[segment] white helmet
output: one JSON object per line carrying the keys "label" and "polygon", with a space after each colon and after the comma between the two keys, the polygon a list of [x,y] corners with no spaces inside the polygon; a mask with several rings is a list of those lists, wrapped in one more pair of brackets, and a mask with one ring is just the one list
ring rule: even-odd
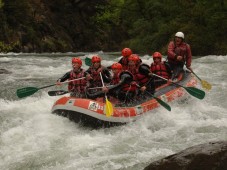
{"label": "white helmet", "polygon": [[175,37],[178,37],[184,39],[184,33],[182,32],[177,32],[175,35]]}

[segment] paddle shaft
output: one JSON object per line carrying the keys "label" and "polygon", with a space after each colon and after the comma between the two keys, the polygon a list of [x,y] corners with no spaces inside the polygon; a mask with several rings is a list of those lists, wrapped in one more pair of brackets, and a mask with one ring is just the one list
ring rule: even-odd
{"label": "paddle shaft", "polygon": [[[101,72],[100,71],[100,76],[102,84],[102,87],[104,87],[104,84]],[[105,94],[105,98],[107,99],[106,92]]]}
{"label": "paddle shaft", "polygon": [[[186,87],[177,83],[171,81],[171,83],[172,83],[183,88],[190,94],[195,97],[199,99],[203,99],[205,96],[205,92],[197,88],[193,87]],[[168,81],[167,79],[155,74],[153,74],[153,75],[162,79]]]}
{"label": "paddle shaft", "polygon": [[[68,81],[60,82],[63,84],[71,82],[78,80],[80,80],[85,78],[87,77],[80,77],[82,78],[73,79]],[[55,83],[55,85],[56,85],[56,84]]]}
{"label": "paddle shaft", "polygon": [[[58,90],[56,91],[50,91],[47,93],[51,96],[62,95],[68,93],[68,91]],[[84,79],[86,77],[82,77],[80,78],[71,80],[63,82],[60,82],[63,84],[78,80]],[[56,85],[57,84],[55,84],[51,85],[42,87],[43,88],[45,88]],[[39,89],[41,89],[40,87]]]}
{"label": "paddle shaft", "polygon": [[[152,94],[149,92],[145,90],[145,92],[155,99],[156,99],[157,102],[169,111],[171,111],[171,107],[165,102],[157,97],[156,97]],[[140,89],[141,85],[140,87],[137,83],[137,87],[139,87]]]}
{"label": "paddle shaft", "polygon": [[[113,112],[113,108],[112,104],[108,99],[106,94],[105,92],[106,106],[106,115],[107,117],[111,116]],[[101,72],[100,71],[100,76],[102,84],[103,88],[104,86],[104,84]]]}
{"label": "paddle shaft", "polygon": [[190,72],[194,74],[200,81],[202,81],[201,78],[198,77],[198,74],[197,76],[193,70],[190,70]]}
{"label": "paddle shaft", "polygon": [[[82,78],[75,79],[63,82],[60,82],[63,84],[67,83],[78,80],[84,79],[86,77],[82,77]],[[53,86],[57,85],[56,84],[52,84],[50,85],[44,86],[37,89],[42,89],[47,88]]]}

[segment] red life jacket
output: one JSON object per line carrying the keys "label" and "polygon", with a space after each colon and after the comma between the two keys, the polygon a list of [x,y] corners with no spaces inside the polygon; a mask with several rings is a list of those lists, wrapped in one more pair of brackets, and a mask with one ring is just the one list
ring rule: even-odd
{"label": "red life jacket", "polygon": [[128,70],[133,76],[133,80],[135,81],[133,81],[129,84],[127,84],[123,85],[122,90],[122,91],[127,92],[134,92],[139,88],[135,85],[138,83],[135,83],[137,80],[135,75],[138,73],[138,69],[135,69],[130,71]]}
{"label": "red life jacket", "polygon": [[90,70],[92,78],[92,86],[95,87],[101,87],[102,85],[101,77],[100,76],[100,72],[102,72],[102,66],[97,69],[92,66],[91,65]]}
{"label": "red life jacket", "polygon": [[148,76],[138,73],[135,75],[135,76],[138,83],[142,86],[147,84],[149,80]]}
{"label": "red life jacket", "polygon": [[160,76],[164,78],[169,79],[170,77],[169,73],[168,72],[164,63],[164,62],[159,63],[161,64],[152,63],[150,68],[151,72]]}
{"label": "red life jacket", "polygon": [[[83,79],[77,80],[70,82],[69,81],[68,87],[68,91],[73,92],[84,93],[86,88],[87,82],[85,78]],[[70,73],[70,77],[69,80],[71,80],[81,78],[85,75],[84,74],[85,70],[83,69],[79,69],[81,70],[77,73],[72,70]]]}
{"label": "red life jacket", "polygon": [[119,83],[120,79],[120,71],[119,73],[114,75],[112,79],[110,84],[115,85]]}

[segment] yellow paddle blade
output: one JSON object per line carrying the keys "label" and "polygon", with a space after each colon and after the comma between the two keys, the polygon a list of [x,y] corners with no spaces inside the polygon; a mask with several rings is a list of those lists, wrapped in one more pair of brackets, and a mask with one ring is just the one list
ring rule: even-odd
{"label": "yellow paddle blade", "polygon": [[109,117],[113,114],[113,107],[111,102],[106,98],[106,106],[105,113],[106,111],[106,116]]}
{"label": "yellow paddle blade", "polygon": [[202,87],[205,89],[210,90],[211,90],[212,87],[211,84],[210,84],[206,81],[205,80],[201,80]]}

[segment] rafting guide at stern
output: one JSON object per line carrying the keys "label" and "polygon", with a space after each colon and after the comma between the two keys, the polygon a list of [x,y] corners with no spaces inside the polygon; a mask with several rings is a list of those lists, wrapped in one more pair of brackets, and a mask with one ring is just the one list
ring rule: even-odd
{"label": "rafting guide at stern", "polygon": [[178,32],[175,34],[174,41],[171,41],[168,46],[168,54],[167,56],[168,62],[172,70],[173,70],[172,79],[177,78],[179,82],[182,78],[183,74],[183,68],[185,64],[188,70],[192,71],[191,66],[192,57],[190,45],[185,42],[184,32]]}

